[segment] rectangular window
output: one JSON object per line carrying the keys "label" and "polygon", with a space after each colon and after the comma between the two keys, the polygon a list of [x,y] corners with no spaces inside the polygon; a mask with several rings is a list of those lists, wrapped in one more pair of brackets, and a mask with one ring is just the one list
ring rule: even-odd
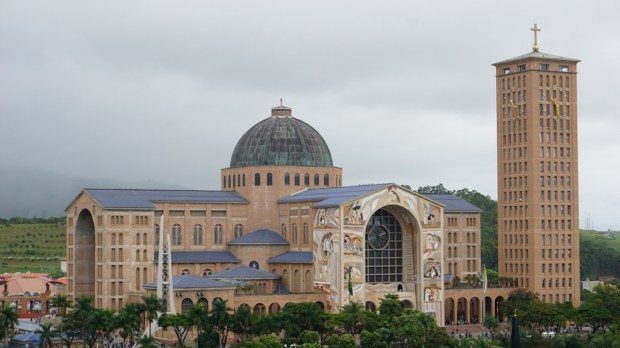
{"label": "rectangular window", "polygon": [[567,72],[569,71],[569,67],[566,65],[560,65],[559,67],[559,71],[562,72]]}
{"label": "rectangular window", "polygon": [[184,216],[184,210],[170,210],[169,212],[169,216],[174,217],[180,217]]}
{"label": "rectangular window", "polygon": [[526,70],[526,65],[524,64],[520,65],[519,66],[519,71],[522,72]]}
{"label": "rectangular window", "polygon": [[190,212],[190,216],[193,217],[202,217],[206,216],[206,211],[204,210],[193,210]]}
{"label": "rectangular window", "polygon": [[227,214],[226,210],[212,210],[211,212],[211,216],[214,217],[226,217],[227,215]]}
{"label": "rectangular window", "polygon": [[540,70],[544,71],[548,71],[549,69],[549,65],[547,64],[540,64]]}
{"label": "rectangular window", "polygon": [[510,69],[509,67],[505,67],[504,69],[503,67],[503,74],[505,75],[510,74]]}

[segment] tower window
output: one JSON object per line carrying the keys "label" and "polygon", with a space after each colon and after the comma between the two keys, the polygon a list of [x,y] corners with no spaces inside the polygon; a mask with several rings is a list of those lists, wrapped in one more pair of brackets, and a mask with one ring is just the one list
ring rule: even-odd
{"label": "tower window", "polygon": [[285,173],[284,179],[284,183],[286,186],[290,185],[290,175],[289,173]]}
{"label": "tower window", "polygon": [[272,186],[273,180],[272,173],[268,173],[267,176],[267,186]]}
{"label": "tower window", "polygon": [[261,178],[259,173],[255,173],[255,186],[260,186],[261,184]]}
{"label": "tower window", "polygon": [[540,64],[540,70],[544,71],[548,71],[549,69],[549,65],[547,64]]}
{"label": "tower window", "polygon": [[524,64],[520,65],[519,66],[519,71],[522,72],[526,70],[526,65]]}
{"label": "tower window", "polygon": [[319,174],[315,174],[314,177],[314,186],[319,186],[320,184],[320,178]]}
{"label": "tower window", "polygon": [[300,177],[299,173],[296,173],[294,177],[294,182],[295,186],[299,186],[300,184]]}
{"label": "tower window", "polygon": [[306,187],[310,185],[310,177],[308,173],[307,172],[304,176],[304,184]]}
{"label": "tower window", "polygon": [[504,69],[503,67],[503,74],[505,75],[510,74],[510,69],[509,67],[505,67]]}
{"label": "tower window", "polygon": [[[559,71],[562,72],[567,72],[569,71],[569,67],[566,65],[560,65],[559,67]],[[561,82],[561,79],[560,80]]]}
{"label": "tower window", "polygon": [[324,174],[324,186],[329,186],[329,176],[328,174]]}

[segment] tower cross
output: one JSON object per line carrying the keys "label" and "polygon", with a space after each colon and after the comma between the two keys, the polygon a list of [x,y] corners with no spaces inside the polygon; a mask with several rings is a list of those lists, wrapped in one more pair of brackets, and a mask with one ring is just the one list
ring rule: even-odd
{"label": "tower cross", "polygon": [[539,51],[539,47],[537,41],[537,33],[542,30],[536,26],[538,25],[535,23],[533,28],[529,28],[534,32],[534,40],[533,51]]}

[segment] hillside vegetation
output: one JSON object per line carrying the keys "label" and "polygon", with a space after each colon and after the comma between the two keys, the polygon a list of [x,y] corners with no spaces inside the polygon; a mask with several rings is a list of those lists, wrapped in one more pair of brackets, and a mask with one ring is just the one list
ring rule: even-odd
{"label": "hillside vegetation", "polygon": [[589,278],[593,281],[599,277],[611,277],[620,278],[620,232],[600,232],[580,230],[580,252],[581,262],[580,266],[582,280]]}
{"label": "hillside vegetation", "polygon": [[4,225],[0,225],[0,273],[9,272],[44,272],[57,274],[60,267],[60,259],[66,256],[66,234],[65,227],[59,224],[39,223],[29,223],[17,224],[4,221]]}

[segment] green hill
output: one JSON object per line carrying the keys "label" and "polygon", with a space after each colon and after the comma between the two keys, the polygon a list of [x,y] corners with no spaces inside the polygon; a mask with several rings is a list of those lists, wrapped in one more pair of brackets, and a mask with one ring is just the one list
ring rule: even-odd
{"label": "green hill", "polygon": [[601,232],[580,230],[580,252],[581,262],[580,267],[582,279],[589,278],[593,280],[602,277],[613,277],[620,278],[620,249],[620,232]]}
{"label": "green hill", "polygon": [[66,256],[66,234],[65,227],[57,224],[7,224],[5,225],[0,225],[0,273],[9,272],[40,272],[57,273],[60,268],[60,259]]}

